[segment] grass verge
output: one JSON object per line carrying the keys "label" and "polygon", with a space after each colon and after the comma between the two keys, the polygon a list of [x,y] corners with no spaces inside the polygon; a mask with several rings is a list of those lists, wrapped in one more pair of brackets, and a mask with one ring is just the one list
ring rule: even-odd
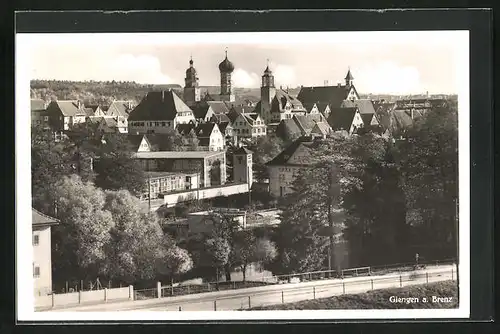
{"label": "grass verge", "polygon": [[[344,295],[292,303],[258,307],[252,308],[248,310],[314,310],[337,309],[421,309],[428,308],[432,309],[447,308],[458,308],[458,302],[457,298],[458,292],[456,281],[445,281],[423,285],[417,285],[400,288],[375,290],[360,294]],[[401,298],[397,303],[390,297]],[[440,300],[433,300],[433,296],[443,298]],[[452,297],[450,301],[443,299]],[[412,298],[411,303],[408,298]]]}

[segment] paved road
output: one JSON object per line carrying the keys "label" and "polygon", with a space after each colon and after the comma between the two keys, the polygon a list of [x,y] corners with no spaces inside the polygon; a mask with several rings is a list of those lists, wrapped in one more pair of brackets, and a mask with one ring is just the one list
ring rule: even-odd
{"label": "paved road", "polygon": [[294,302],[316,298],[323,298],[337,295],[362,293],[375,289],[384,289],[456,279],[456,273],[454,265],[444,265],[442,266],[430,266],[423,270],[401,273],[401,279],[399,274],[389,274],[378,276],[370,276],[347,278],[343,280],[339,279],[272,285],[268,286],[197,294],[137,301],[129,301],[105,304],[82,306],[53,310],[58,312],[65,311],[89,311],[93,312],[112,311],[132,311],[136,310],[153,311],[179,311],[179,307],[184,311],[213,311],[216,307],[216,311],[224,311],[245,309],[252,307]]}

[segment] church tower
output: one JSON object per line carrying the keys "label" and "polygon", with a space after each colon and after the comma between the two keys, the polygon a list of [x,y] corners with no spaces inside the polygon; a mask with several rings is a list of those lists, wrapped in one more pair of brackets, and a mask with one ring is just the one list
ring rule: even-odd
{"label": "church tower", "polygon": [[201,94],[198,81],[199,81],[196,70],[193,66],[192,56],[189,62],[190,66],[186,71],[185,84],[183,98],[185,102],[189,107],[193,105],[201,100]]}
{"label": "church tower", "polygon": [[353,101],[359,99],[359,95],[358,95],[353,83],[354,78],[349,68],[348,67],[348,71],[345,78],[345,83],[346,93],[347,95],[346,100],[350,100]]}
{"label": "church tower", "polygon": [[272,102],[276,94],[276,89],[274,83],[274,77],[271,70],[269,68],[269,62],[266,68],[262,77],[261,94],[261,117],[265,120],[266,124],[271,123],[271,108]]}
{"label": "church tower", "polygon": [[219,64],[219,68],[221,80],[221,87],[220,100],[223,101],[234,102],[235,100],[234,94],[232,94],[232,85],[231,76],[234,69],[234,65],[228,60],[227,53],[226,49],[226,55],[224,60]]}
{"label": "church tower", "polygon": [[345,78],[345,85],[348,87],[352,86],[353,84],[354,77],[353,76],[351,73],[350,69],[349,67],[347,74]]}
{"label": "church tower", "polygon": [[252,158],[253,152],[243,147],[238,148],[233,154],[233,174],[234,182],[243,182],[248,184],[250,189],[253,183],[253,170],[252,165],[253,167]]}

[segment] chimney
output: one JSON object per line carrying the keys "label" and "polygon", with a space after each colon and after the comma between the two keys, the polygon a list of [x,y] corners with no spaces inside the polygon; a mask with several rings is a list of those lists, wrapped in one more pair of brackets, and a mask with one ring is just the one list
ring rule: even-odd
{"label": "chimney", "polygon": [[324,85],[325,87],[328,86],[328,80],[324,80]]}
{"label": "chimney", "polygon": [[341,83],[339,81],[337,84],[337,87],[341,87]]}

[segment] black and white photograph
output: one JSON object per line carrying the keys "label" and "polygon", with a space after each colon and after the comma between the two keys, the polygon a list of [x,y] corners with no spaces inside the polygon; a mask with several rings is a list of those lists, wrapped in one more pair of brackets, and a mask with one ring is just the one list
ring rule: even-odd
{"label": "black and white photograph", "polygon": [[469,35],[467,31],[392,31],[121,33],[17,33],[16,38],[16,71],[17,221],[17,295],[19,316],[29,320],[155,320],[433,318],[456,318],[469,316],[470,289],[469,266]]}

